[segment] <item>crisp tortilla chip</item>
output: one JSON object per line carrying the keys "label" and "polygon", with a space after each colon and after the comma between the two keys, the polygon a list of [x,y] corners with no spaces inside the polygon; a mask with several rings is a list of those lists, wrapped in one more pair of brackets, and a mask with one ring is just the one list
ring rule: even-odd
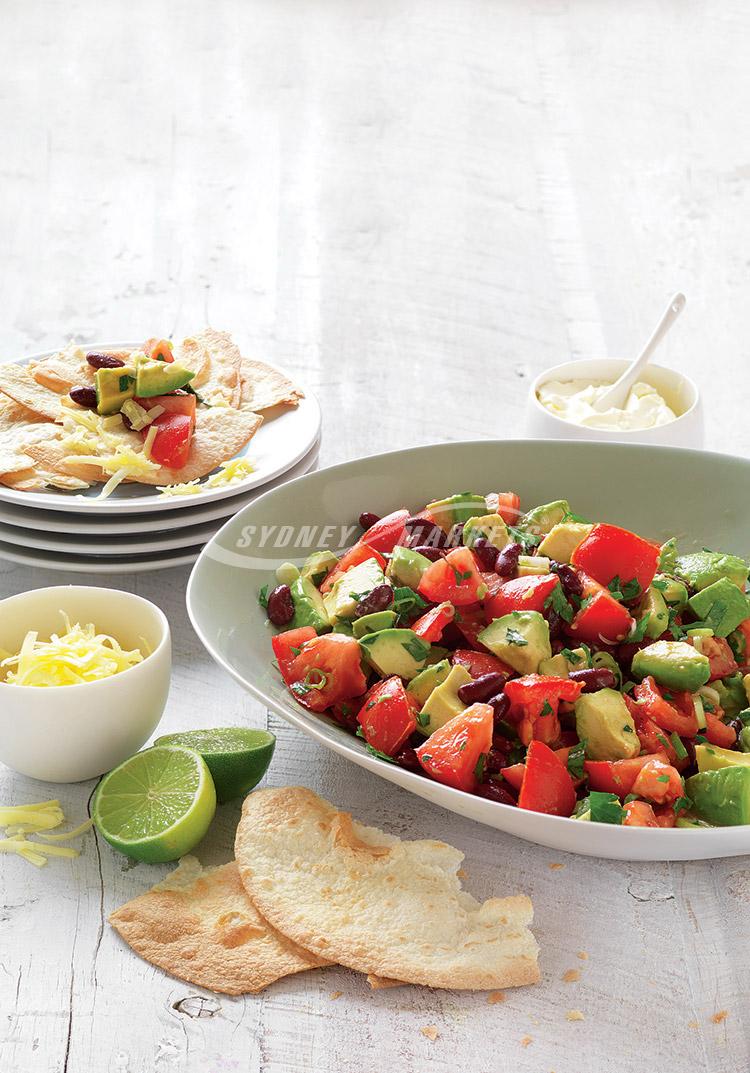
{"label": "crisp tortilla chip", "polygon": [[38,415],[16,402],[7,395],[0,394],[0,476],[16,475],[34,467],[34,459],[25,452],[24,445],[48,438],[51,430],[49,422],[40,420]]}
{"label": "crisp tortilla chip", "polygon": [[203,869],[195,858],[187,856],[167,879],[146,893],[132,900],[111,914],[109,921],[137,954],[176,977],[217,992],[234,995],[260,991],[281,977],[328,964],[325,959],[309,954],[276,932],[257,911],[244,891],[235,861],[215,869]]}
{"label": "crisp tortilla chip", "polygon": [[30,492],[39,492],[51,487],[63,490],[82,490],[89,487],[89,483],[74,476],[46,471],[40,468],[29,468],[14,474],[8,474],[0,476],[0,483],[17,491]]}
{"label": "crisp tortilla chip", "polygon": [[242,405],[257,412],[282,404],[297,406],[304,393],[279,372],[262,362],[243,358],[241,363]]}
{"label": "crisp tortilla chip", "polygon": [[462,889],[457,873],[464,855],[441,841],[402,841],[375,828],[364,827],[304,787],[259,790],[246,797],[234,848],[244,887],[263,916],[283,934],[306,949],[363,973],[441,988],[496,989],[538,982],[538,946],[528,927],[533,913],[528,897],[493,898],[481,904]]}
{"label": "crisp tortilla chip", "polygon": [[0,391],[31,411],[36,415],[49,421],[57,421],[60,417],[60,399],[58,395],[38,383],[31,375],[26,367],[10,363],[0,365]]}
{"label": "crisp tortilla chip", "polygon": [[[31,362],[27,367],[35,380],[40,384],[57,393],[66,394],[75,386],[93,386],[95,371],[86,360],[86,349],[71,343],[67,347],[55,354],[36,362]],[[106,351],[118,357],[123,357],[127,352]]]}
{"label": "crisp tortilla chip", "polygon": [[[175,348],[175,360],[186,364],[197,373],[191,384],[210,406],[227,406],[236,408],[240,405],[242,388],[240,376],[241,353],[228,332],[207,328],[191,337],[187,338]],[[206,352],[209,360],[206,366]],[[200,383],[195,383],[200,375]]]}

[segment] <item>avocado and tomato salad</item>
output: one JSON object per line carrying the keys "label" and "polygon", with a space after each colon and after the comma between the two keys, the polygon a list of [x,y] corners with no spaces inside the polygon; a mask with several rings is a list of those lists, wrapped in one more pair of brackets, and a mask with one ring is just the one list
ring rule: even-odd
{"label": "avocado and tomato salad", "polygon": [[295,701],[359,736],[375,756],[453,788],[510,806],[590,822],[665,828],[750,824],[750,604],[747,562],[735,555],[705,549],[681,554],[674,538],[662,544],[617,525],[583,519],[562,499],[523,511],[517,493],[463,493],[432,501],[415,514],[403,506],[382,518],[368,512],[360,516],[361,537],[343,552],[317,551],[299,565],[284,563],[258,597],[276,631],[271,641],[278,670]]}
{"label": "avocado and tomato salad", "polygon": [[73,388],[69,394],[77,404],[90,407],[103,417],[121,414],[128,427],[141,433],[144,440],[150,435],[149,457],[160,465],[177,471],[187,463],[196,421],[196,395],[189,386],[195,374],[174,360],[171,341],[150,339],[126,360],[115,354],[91,354],[86,359],[94,370],[94,388]]}

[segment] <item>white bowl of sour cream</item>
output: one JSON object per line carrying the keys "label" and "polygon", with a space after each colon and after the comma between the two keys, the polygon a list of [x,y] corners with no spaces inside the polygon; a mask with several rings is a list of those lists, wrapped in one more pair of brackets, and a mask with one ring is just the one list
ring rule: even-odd
{"label": "white bowl of sour cream", "polygon": [[611,440],[700,448],[704,435],[702,408],[697,385],[685,375],[658,365],[648,365],[632,388],[624,407],[599,413],[592,406],[599,395],[616,381],[629,364],[628,360],[611,358],[570,361],[553,367],[540,374],[531,385],[527,409],[527,431],[530,436],[564,439]]}

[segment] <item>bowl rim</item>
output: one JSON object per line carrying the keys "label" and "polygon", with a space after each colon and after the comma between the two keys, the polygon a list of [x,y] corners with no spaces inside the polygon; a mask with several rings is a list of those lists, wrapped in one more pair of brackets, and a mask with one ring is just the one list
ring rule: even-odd
{"label": "bowl rim", "polygon": [[[629,363],[628,359],[613,357],[572,359],[549,367],[540,373],[533,379],[529,389],[529,400],[534,409],[547,419],[564,428],[587,428],[573,421],[562,418],[548,410],[540,401],[537,393],[542,384],[552,379],[558,378],[564,381],[563,370],[571,370],[578,366],[610,362],[621,362],[624,366]],[[657,363],[651,362],[648,367],[660,370],[678,382],[686,384],[692,392],[692,402],[686,410],[664,426],[655,426],[672,428],[695,414],[701,402],[700,391],[695,381],[685,373]],[[617,429],[610,430],[597,428],[590,430],[607,437],[600,442],[611,442],[614,437],[647,435],[656,429],[629,430]],[[569,375],[566,379],[575,379]]]}
{"label": "bowl rim", "polygon": [[102,689],[109,687],[111,683],[135,672],[143,673],[142,669],[158,655],[162,654],[171,641],[171,633],[168,619],[160,607],[144,597],[121,589],[111,589],[103,586],[81,585],[55,585],[26,590],[0,600],[0,613],[12,601],[20,601],[35,594],[46,593],[65,593],[72,589],[82,592],[92,592],[112,594],[117,598],[144,605],[154,613],[161,629],[160,638],[155,648],[143,657],[140,662],[117,673],[101,680],[68,685],[45,686],[17,685],[0,680],[0,688],[7,686],[13,690],[15,696],[24,695],[26,691],[31,691],[35,697],[42,693],[57,696],[62,689],[65,696],[72,696],[74,692],[83,689],[90,695],[93,688]]}
{"label": "bowl rim", "polygon": [[[349,466],[373,459],[385,459],[438,448],[504,446],[533,446],[565,443],[579,450],[592,450],[599,447],[630,452],[654,451],[665,454],[697,454],[709,456],[735,466],[746,465],[750,470],[750,458],[678,445],[606,440],[582,440],[573,438],[554,440],[544,437],[508,438],[502,439],[462,440],[418,445],[386,452],[375,452],[329,466],[277,486],[259,496],[226,522],[205,546],[192,568],[185,592],[185,602],[189,619],[201,643],[214,661],[250,694],[285,720],[344,758],[379,775],[381,761],[356,748],[356,741],[340,742],[328,736],[307,711],[294,709],[291,703],[278,701],[235,669],[206,635],[194,611],[192,596],[199,570],[224,532],[248,511],[262,507],[264,500],[299,482],[325,474],[333,476]],[[616,838],[658,844],[662,829],[620,826]],[[389,780],[422,797],[426,797],[415,788],[423,777],[395,766]],[[695,828],[685,832],[692,843],[729,828]],[[462,800],[474,796],[444,784],[438,784],[450,799]],[[569,817],[542,814],[547,821],[554,821],[554,826],[565,826],[581,822]],[[487,803],[507,809],[518,807],[488,801]],[[652,860],[672,859],[659,857]]]}

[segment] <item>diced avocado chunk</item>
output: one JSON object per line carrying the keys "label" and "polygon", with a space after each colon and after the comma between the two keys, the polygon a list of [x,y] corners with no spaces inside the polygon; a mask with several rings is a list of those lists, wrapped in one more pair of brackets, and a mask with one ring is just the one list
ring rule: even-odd
{"label": "diced avocado chunk", "polygon": [[611,761],[636,757],[640,750],[640,744],[633,721],[622,694],[613,689],[604,689],[591,693],[583,694],[575,701],[576,730],[579,738],[586,741],[585,753],[590,759]]}
{"label": "diced avocado chunk", "polygon": [[435,644],[431,644],[431,648],[426,660],[426,668],[441,662],[444,660],[449,660],[451,655],[450,650],[442,646]]}
{"label": "diced avocado chunk", "polygon": [[517,568],[517,576],[528,576],[549,574],[551,565],[550,559],[539,555],[530,556],[521,554],[518,559]]}
{"label": "diced avocado chunk", "polygon": [[383,610],[385,611],[371,613],[353,621],[353,637],[360,639],[368,634],[375,633],[394,626],[398,616],[392,610]]}
{"label": "diced avocado chunk", "polygon": [[329,591],[323,598],[327,614],[331,622],[341,619],[350,619],[354,617],[357,603],[363,594],[367,594],[374,588],[384,583],[385,579],[382,569],[376,559],[368,559],[346,571],[337,578]]}
{"label": "diced avocado chunk", "polygon": [[723,578],[727,579],[744,592],[748,574],[748,564],[741,558],[735,555],[703,550],[676,557],[674,573],[692,588],[699,591],[708,587]]}
{"label": "diced avocado chunk", "polygon": [[461,686],[472,681],[471,675],[465,667],[457,664],[452,667],[446,679],[431,692],[417,718],[418,730],[426,736],[431,735],[434,731],[465,710],[467,705],[458,698],[458,691]]}
{"label": "diced avocado chunk", "polygon": [[472,547],[478,538],[484,538],[491,545],[499,549],[504,548],[510,541],[506,523],[499,514],[489,514],[470,518],[464,525],[462,536],[462,541],[465,546]]}
{"label": "diced avocado chunk", "polygon": [[538,535],[548,535],[555,526],[562,524],[565,518],[571,513],[569,503],[565,500],[559,500],[535,507],[524,515],[520,522],[520,528]]}
{"label": "diced avocado chunk", "polygon": [[695,812],[701,819],[718,826],[746,825],[750,823],[750,765],[735,765],[715,770],[706,770],[692,776],[686,780],[686,792],[692,802],[691,811]]}
{"label": "diced avocado chunk", "polygon": [[427,557],[411,549],[397,545],[393,550],[386,572],[388,578],[400,585],[407,586],[416,590],[424,572],[431,564]]}
{"label": "diced avocado chunk", "polygon": [[97,412],[101,415],[108,415],[119,412],[124,402],[134,397],[135,391],[135,369],[131,367],[120,367],[116,368],[102,368],[97,370],[94,377],[97,400]]}
{"label": "diced avocado chunk", "polygon": [[331,551],[318,551],[309,555],[302,566],[301,572],[302,576],[310,579],[315,585],[319,585],[330,572],[337,564],[339,560]]}
{"label": "diced avocado chunk", "polygon": [[533,611],[516,611],[496,619],[478,635],[478,640],[495,655],[521,674],[537,673],[541,661],[552,657],[548,624],[540,613]]}
{"label": "diced avocado chunk", "polygon": [[318,632],[327,628],[331,625],[323,598],[320,593],[310,580],[301,576],[292,582],[290,589],[292,599],[294,606],[294,616],[289,626],[290,630],[306,626],[314,628]]}
{"label": "diced avocado chunk", "polygon": [[447,531],[454,524],[463,524],[473,517],[486,511],[487,506],[485,497],[476,493],[462,492],[448,497],[444,499],[427,504],[427,511],[434,519],[436,524]]}
{"label": "diced avocado chunk", "polygon": [[647,676],[652,676],[658,684],[677,691],[686,690],[694,692],[708,681],[710,676],[709,659],[685,641],[657,641],[637,652],[632,661],[632,673],[635,678],[641,679]]}
{"label": "diced avocado chunk", "polygon": [[424,668],[431,646],[409,629],[387,629],[362,637],[359,642],[363,653],[368,662],[383,676],[397,675],[407,680],[411,680]]}
{"label": "diced avocado chunk", "polygon": [[539,663],[538,674],[561,677],[567,677],[570,671],[588,669],[590,665],[589,655],[582,647],[573,650],[567,649]]}
{"label": "diced avocado chunk", "polygon": [[275,569],[276,579],[279,585],[286,585],[291,586],[294,581],[301,576],[299,568],[294,564],[290,562],[285,562]]}
{"label": "diced avocado chunk", "polygon": [[561,522],[554,525],[538,547],[538,553],[562,563],[569,563],[574,551],[592,529],[593,525],[587,523]]}
{"label": "diced avocado chunk", "polygon": [[353,628],[351,622],[346,620],[340,620],[335,623],[333,627],[333,633],[343,634],[350,637],[353,637]]}
{"label": "diced avocado chunk", "polygon": [[451,665],[448,659],[442,659],[435,664],[428,666],[411,680],[408,691],[415,699],[421,707],[435,688],[447,679],[451,670]]}
{"label": "diced avocado chunk", "polygon": [[711,687],[719,693],[720,705],[726,717],[731,719],[736,717],[747,705],[747,700],[743,683],[743,679],[739,672],[711,683]]}
{"label": "diced avocado chunk", "polygon": [[750,753],[746,753],[722,748],[708,744],[695,744],[695,750],[697,766],[700,772],[735,766],[750,766]]}
{"label": "diced avocado chunk", "polygon": [[681,610],[688,604],[688,591],[684,583],[675,578],[665,574],[657,574],[652,584],[661,594],[666,604],[671,607],[675,607],[677,610]]}
{"label": "diced avocado chunk", "polygon": [[643,595],[638,605],[635,616],[639,622],[644,616],[648,616],[645,632],[645,636],[654,639],[658,638],[667,629],[669,622],[669,616],[666,602],[658,589],[651,585]]}
{"label": "diced avocado chunk", "polygon": [[161,395],[176,391],[188,384],[195,374],[177,362],[168,363],[156,360],[145,359],[138,362],[136,370],[135,396],[142,398],[147,398]]}
{"label": "diced avocado chunk", "polygon": [[716,637],[727,637],[739,624],[750,616],[750,602],[745,594],[727,577],[723,577],[702,589],[689,600],[688,605],[695,615],[708,627],[712,628]]}

